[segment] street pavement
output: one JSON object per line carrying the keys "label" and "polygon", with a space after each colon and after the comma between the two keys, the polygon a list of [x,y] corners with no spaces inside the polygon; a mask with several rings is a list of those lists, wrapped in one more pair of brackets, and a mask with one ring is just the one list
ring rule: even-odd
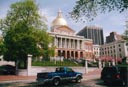
{"label": "street pavement", "polygon": [[[8,75],[4,76],[0,76],[0,83],[6,83],[19,82],[26,82],[27,83],[32,82],[36,82],[36,76],[19,76],[11,75]],[[94,70],[89,72],[85,74],[83,74],[83,80],[82,78],[83,81],[88,80],[100,78],[101,69],[97,68],[95,69]]]}
{"label": "street pavement", "polygon": [[98,78],[99,79],[101,74],[101,70],[103,69],[96,68],[95,70],[91,71],[86,74],[83,74],[83,79],[81,80],[88,80],[97,79]]}

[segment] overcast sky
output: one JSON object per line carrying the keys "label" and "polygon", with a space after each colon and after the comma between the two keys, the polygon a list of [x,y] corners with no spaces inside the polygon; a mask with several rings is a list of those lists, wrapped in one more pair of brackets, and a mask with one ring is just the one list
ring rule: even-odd
{"label": "overcast sky", "polygon": [[[67,22],[70,28],[71,28],[77,32],[84,28],[86,26],[90,25],[94,25],[99,26],[103,28],[104,36],[108,36],[110,32],[114,31],[118,33],[118,34],[122,34],[124,32],[125,28],[126,15],[127,15],[126,12],[120,13],[119,13],[115,11],[110,13],[102,14],[98,13],[100,14],[93,20],[95,21],[88,22],[82,23],[84,22],[77,22],[77,23],[68,16],[65,16],[71,11],[75,4],[75,2],[78,0],[36,0],[36,1],[38,5],[40,10],[40,14],[43,15],[45,15],[48,21],[48,25],[50,29],[51,22],[56,18],[58,10],[61,9],[61,10],[63,14],[63,16]],[[9,11],[9,6],[13,3],[21,0],[0,0],[0,18],[4,18],[6,16],[7,12],[8,9]]]}

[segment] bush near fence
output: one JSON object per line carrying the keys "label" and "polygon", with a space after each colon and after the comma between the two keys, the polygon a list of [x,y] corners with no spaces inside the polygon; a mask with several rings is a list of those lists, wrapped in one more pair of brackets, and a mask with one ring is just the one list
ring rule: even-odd
{"label": "bush near fence", "polygon": [[32,64],[32,66],[82,66],[82,64],[79,64],[75,62],[69,61],[33,61]]}

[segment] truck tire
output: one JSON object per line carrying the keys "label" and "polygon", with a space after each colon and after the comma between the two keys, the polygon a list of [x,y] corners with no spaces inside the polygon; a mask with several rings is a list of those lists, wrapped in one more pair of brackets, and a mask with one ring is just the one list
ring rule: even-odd
{"label": "truck tire", "polygon": [[80,77],[82,76],[77,76],[75,80],[75,82],[80,83],[82,78]]}
{"label": "truck tire", "polygon": [[58,86],[60,83],[60,79],[59,78],[55,78],[54,80],[53,78],[53,85]]}

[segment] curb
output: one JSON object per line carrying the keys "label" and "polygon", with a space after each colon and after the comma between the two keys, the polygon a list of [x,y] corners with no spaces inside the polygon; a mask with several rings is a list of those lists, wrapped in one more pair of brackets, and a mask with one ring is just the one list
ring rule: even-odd
{"label": "curb", "polygon": [[3,81],[5,80],[1,81],[0,80],[0,84],[5,83],[17,83],[21,82],[25,83],[36,82],[36,80],[13,80]]}

